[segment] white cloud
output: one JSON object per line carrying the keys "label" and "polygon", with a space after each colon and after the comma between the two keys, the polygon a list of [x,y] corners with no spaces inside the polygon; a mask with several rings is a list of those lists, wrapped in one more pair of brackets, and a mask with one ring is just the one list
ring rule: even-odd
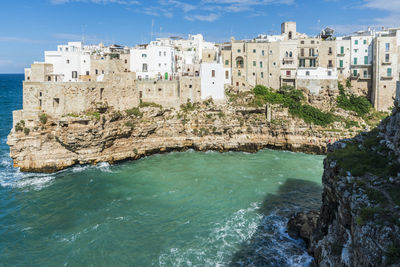
{"label": "white cloud", "polygon": [[46,41],[40,40],[36,40],[22,37],[4,36],[0,36],[0,42],[11,42],[28,43],[41,43]]}
{"label": "white cloud", "polygon": [[197,15],[185,16],[185,19],[191,21],[200,20],[198,21],[203,21],[212,22],[218,19],[220,16],[214,13],[212,13],[208,15]]}
{"label": "white cloud", "polygon": [[388,11],[392,13],[400,13],[400,1],[396,0],[365,0],[365,2],[362,7],[366,8],[370,8]]}

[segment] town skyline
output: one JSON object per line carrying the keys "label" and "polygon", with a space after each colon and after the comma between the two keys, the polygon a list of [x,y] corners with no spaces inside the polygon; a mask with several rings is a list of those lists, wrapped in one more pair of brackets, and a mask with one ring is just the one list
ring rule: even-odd
{"label": "town skyline", "polygon": [[150,1],[113,0],[62,0],[28,1],[22,0],[2,4],[2,15],[0,19],[5,26],[0,33],[0,73],[21,73],[31,62],[43,60],[43,51],[54,49],[57,45],[71,41],[84,41],[88,44],[96,44],[102,42],[109,44],[115,43],[131,46],[149,42],[157,37],[166,37],[174,35],[185,37],[189,34],[201,33],[207,41],[218,42],[228,41],[232,35],[237,39],[245,39],[252,38],[259,34],[279,34],[281,21],[295,21],[299,24],[298,31],[312,36],[318,34],[321,29],[328,26],[334,28],[337,35],[344,35],[370,26],[376,28],[383,26],[392,27],[396,22],[395,18],[400,10],[400,3],[389,3],[379,0],[357,1],[327,0],[316,3],[312,1],[285,0],[253,1],[222,0],[216,1],[180,1],[172,0]]}

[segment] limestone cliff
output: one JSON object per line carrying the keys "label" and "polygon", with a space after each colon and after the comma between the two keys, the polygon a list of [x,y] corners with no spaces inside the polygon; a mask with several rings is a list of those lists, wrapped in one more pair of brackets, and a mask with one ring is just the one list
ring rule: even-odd
{"label": "limestone cliff", "polygon": [[286,109],[279,106],[270,106],[269,110],[264,107],[259,108],[232,104],[216,105],[211,100],[194,105],[189,104],[178,109],[165,109],[161,107],[146,107],[138,108],[125,112],[116,112],[111,109],[102,107],[94,111],[81,114],[70,114],[60,118],[49,118],[44,122],[37,121],[35,127],[31,127],[29,133],[13,129],[8,138],[8,142],[15,167],[20,167],[21,171],[44,172],[54,172],[76,164],[96,164],[100,162],[108,162],[113,163],[124,160],[135,159],[155,153],[186,149],[227,151],[231,150],[255,152],[260,149],[269,147],[273,148],[314,153],[325,153],[327,142],[352,136],[359,128],[345,129],[342,123],[338,122],[327,127],[315,126],[310,125],[299,119],[291,117]]}
{"label": "limestone cliff", "polygon": [[328,148],[328,155],[324,163],[322,206],[319,212],[315,211],[307,214],[301,213],[294,216],[290,219],[288,226],[290,234],[303,237],[309,245],[309,253],[315,257],[315,266],[400,266],[400,109],[398,103],[391,116],[381,122],[377,128],[368,133],[363,133],[354,138],[338,142]]}

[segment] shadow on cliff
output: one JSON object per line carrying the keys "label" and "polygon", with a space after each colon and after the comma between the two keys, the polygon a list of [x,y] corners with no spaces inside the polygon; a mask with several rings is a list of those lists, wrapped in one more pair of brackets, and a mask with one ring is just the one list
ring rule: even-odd
{"label": "shadow on cliff", "polygon": [[306,249],[303,241],[290,238],[286,232],[286,224],[289,217],[296,212],[320,209],[321,201],[322,186],[313,182],[296,179],[288,179],[285,183],[280,186],[277,194],[268,194],[264,199],[258,211],[262,216],[260,223],[252,237],[248,240],[241,244],[239,249],[233,256],[229,266],[291,266],[295,264],[303,265],[306,262],[311,260],[306,253]]}

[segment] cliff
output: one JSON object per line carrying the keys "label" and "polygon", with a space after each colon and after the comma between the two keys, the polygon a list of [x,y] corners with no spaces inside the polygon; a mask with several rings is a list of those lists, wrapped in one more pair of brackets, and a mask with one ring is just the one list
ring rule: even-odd
{"label": "cliff", "polygon": [[[124,160],[137,159],[151,154],[185,149],[228,151],[243,151],[254,152],[263,148],[272,148],[321,154],[326,152],[326,142],[354,136],[355,131],[360,131],[362,125],[347,127],[345,122],[336,122],[326,127],[311,125],[298,118],[292,117],[282,105],[269,105],[257,107],[247,105],[252,95],[236,96],[236,100],[227,104],[217,105],[210,100],[195,104],[188,103],[180,108],[163,108],[154,104],[144,103],[141,107],[119,112],[107,107],[100,107],[81,114],[69,114],[62,117],[53,118],[46,116],[34,122],[35,126],[25,130],[23,120],[11,132],[8,138],[8,142],[15,167],[19,167],[21,171],[40,172],[54,172],[76,164],[96,164],[100,162],[113,163]],[[357,118],[349,115],[349,119],[357,120]],[[317,104],[322,101],[317,99]]]}
{"label": "cliff", "polygon": [[324,162],[322,205],[320,210],[309,213],[300,213],[292,217],[288,224],[289,234],[304,238],[309,248],[309,253],[315,257],[315,266],[400,266],[400,122],[400,109],[397,102],[393,114],[381,122],[379,126],[370,132],[361,134],[352,139],[344,140],[336,143],[328,148],[328,155]]}

